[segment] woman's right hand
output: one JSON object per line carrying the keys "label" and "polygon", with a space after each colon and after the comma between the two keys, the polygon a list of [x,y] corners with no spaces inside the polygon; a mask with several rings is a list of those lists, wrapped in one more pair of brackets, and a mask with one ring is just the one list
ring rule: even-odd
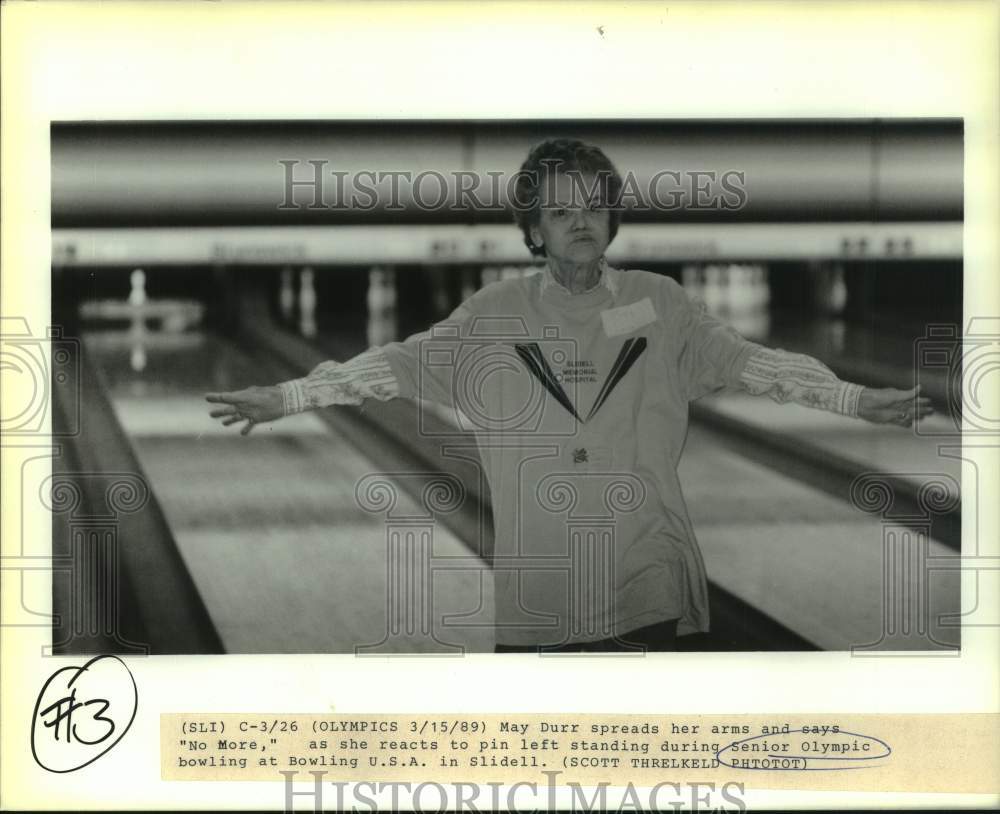
{"label": "woman's right hand", "polygon": [[223,406],[211,411],[211,417],[221,419],[223,425],[228,426],[235,423],[246,421],[246,425],[241,429],[241,435],[247,435],[256,424],[276,420],[284,415],[284,401],[280,388],[276,386],[254,386],[238,391],[206,394],[206,401]]}

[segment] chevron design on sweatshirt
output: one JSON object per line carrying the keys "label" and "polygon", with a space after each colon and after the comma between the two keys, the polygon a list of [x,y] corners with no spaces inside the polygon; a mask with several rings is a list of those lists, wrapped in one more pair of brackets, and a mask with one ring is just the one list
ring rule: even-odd
{"label": "chevron design on sweatshirt", "polygon": [[554,374],[537,343],[519,344],[515,345],[515,349],[530,372],[561,405],[581,423],[585,423],[595,416],[616,386],[627,373],[647,347],[646,337],[633,337],[625,341],[586,418],[581,419],[572,403]]}

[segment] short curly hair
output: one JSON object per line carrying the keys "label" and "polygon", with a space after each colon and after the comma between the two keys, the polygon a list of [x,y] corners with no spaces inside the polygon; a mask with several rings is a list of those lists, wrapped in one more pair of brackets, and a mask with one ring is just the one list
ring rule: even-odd
{"label": "short curly hair", "polygon": [[550,172],[576,172],[581,174],[592,174],[597,178],[602,204],[608,208],[610,217],[609,230],[610,239],[614,240],[621,218],[621,209],[619,202],[623,185],[622,178],[611,161],[601,149],[577,139],[567,138],[556,138],[543,141],[533,147],[517,175],[514,190],[514,201],[515,221],[522,231],[525,244],[534,256],[546,256],[546,248],[534,244],[529,230],[540,221],[540,202],[539,189]]}

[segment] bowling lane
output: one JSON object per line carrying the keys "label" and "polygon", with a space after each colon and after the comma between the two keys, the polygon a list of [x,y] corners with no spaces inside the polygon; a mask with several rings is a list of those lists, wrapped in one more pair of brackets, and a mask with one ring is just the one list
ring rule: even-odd
{"label": "bowling lane", "polygon": [[[953,499],[960,500],[961,461],[940,451],[942,437],[955,432],[951,417],[939,413],[924,419],[916,430],[869,423],[794,404],[777,405],[768,398],[728,391],[698,400],[694,412],[702,420],[694,420],[680,471],[709,572],[719,584],[826,648],[836,649],[879,640],[883,601],[887,595],[882,522],[837,496],[821,493],[748,458],[722,456],[699,442],[710,434],[711,419],[718,415],[741,427],[748,439],[768,435],[793,441],[794,449],[845,471],[890,473],[917,490],[930,479],[942,485]],[[870,327],[817,318],[810,320],[789,320],[772,325],[765,344],[812,355],[830,365],[841,377],[875,386],[912,387],[913,343],[924,329],[916,325],[876,334]],[[938,617],[958,612],[960,605],[959,580],[955,575],[933,567],[928,578],[930,634],[934,641],[958,645],[959,629]],[[926,392],[942,407],[946,383],[940,371],[920,371]],[[927,556],[941,564],[953,563],[957,552],[934,538],[927,543]],[[904,580],[912,598],[920,596],[920,571]],[[915,637],[909,645],[925,648],[927,639]],[[786,582],[800,587],[788,591]]]}
{"label": "bowling lane", "polygon": [[[210,418],[203,393],[270,382],[272,373],[257,358],[216,335],[192,332],[148,335],[140,347],[124,332],[93,332],[84,336],[90,358],[96,362],[117,416],[131,442],[165,514],[179,548],[229,653],[353,652],[356,646],[380,643],[386,635],[388,586],[385,518],[360,510],[354,492],[358,480],[375,469],[349,438],[311,412],[257,428],[248,438]],[[459,628],[443,623],[445,615],[492,608],[489,580],[480,580],[481,565],[471,560],[467,571],[453,567],[434,576],[433,636],[473,651],[493,650],[491,626]],[[467,547],[439,523],[433,531],[433,554],[452,557],[469,557]],[[403,631],[375,652],[427,651],[425,637]],[[398,511],[408,513],[417,510],[404,491],[399,493]]]}
{"label": "bowling lane", "polygon": [[[928,342],[926,335],[934,323],[898,317],[889,326],[884,322],[866,324],[813,315],[806,319],[788,314],[777,314],[768,320],[767,344],[816,356],[836,371],[841,378],[866,384],[909,389],[915,385],[915,360],[921,361],[920,345]],[[929,366],[924,360],[919,367],[919,379],[923,394],[935,400],[942,409],[949,401],[948,366]]]}
{"label": "bowling lane", "polygon": [[900,319],[891,326],[859,324],[815,316],[804,318],[785,314],[769,320],[764,344],[811,355],[828,365],[843,379],[877,387],[912,388],[917,373],[925,395],[930,397],[938,411],[909,430],[857,420],[793,404],[777,405],[767,397],[754,397],[744,393],[726,392],[699,400],[694,412],[711,417],[716,415],[743,425],[747,434],[775,434],[792,440],[802,448],[816,451],[830,459],[846,461],[857,470],[897,474],[916,489],[937,473],[946,476],[938,480],[953,498],[960,498],[961,460],[939,449],[956,441],[954,418],[948,414],[948,368],[914,367],[917,347],[927,330],[927,324]]}
{"label": "bowling lane", "polygon": [[[711,580],[825,650],[840,650],[881,640],[884,602],[891,596],[905,596],[915,604],[926,590],[929,639],[921,636],[895,641],[892,649],[925,649],[936,646],[932,641],[957,647],[960,630],[939,617],[960,612],[959,580],[955,572],[933,571],[928,579],[920,568],[904,572],[901,582],[886,581],[882,522],[849,504],[734,453],[717,443],[709,430],[692,425],[679,472],[691,516]],[[958,554],[932,539],[927,543],[927,555],[941,564],[954,563]]]}
{"label": "bowling lane", "polygon": [[792,438],[803,448],[808,447],[820,450],[831,458],[846,458],[855,463],[859,470],[896,474],[917,488],[938,473],[948,477],[937,479],[956,500],[960,496],[961,462],[958,458],[940,453],[941,437],[955,431],[950,418],[935,414],[922,419],[918,432],[894,426],[876,424],[794,404],[777,405],[766,397],[757,397],[742,393],[723,393],[698,400],[698,409],[726,416],[743,424],[747,432],[764,431]]}

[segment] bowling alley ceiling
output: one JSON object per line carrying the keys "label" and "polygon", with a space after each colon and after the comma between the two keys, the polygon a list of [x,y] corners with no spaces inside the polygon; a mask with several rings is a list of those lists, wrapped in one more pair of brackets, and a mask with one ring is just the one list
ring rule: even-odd
{"label": "bowling alley ceiling", "polygon": [[334,187],[334,172],[351,178],[366,173],[419,173],[493,175],[505,182],[515,173],[532,145],[549,136],[575,136],[602,147],[622,173],[631,173],[642,184],[662,172],[744,173],[745,204],[734,210],[685,206],[666,213],[655,209],[627,212],[629,221],[652,223],[797,223],[960,221],[962,217],[963,125],[959,119],[918,120],[664,121],[536,121],[126,122],[53,123],[52,128],[52,227],[252,226],[458,224],[510,223],[509,204],[487,209],[416,205],[404,188],[399,209],[379,202],[363,211],[351,206],[310,206],[314,190],[305,186],[293,188],[295,206],[283,206],[288,161],[297,178],[319,165],[328,188]]}

